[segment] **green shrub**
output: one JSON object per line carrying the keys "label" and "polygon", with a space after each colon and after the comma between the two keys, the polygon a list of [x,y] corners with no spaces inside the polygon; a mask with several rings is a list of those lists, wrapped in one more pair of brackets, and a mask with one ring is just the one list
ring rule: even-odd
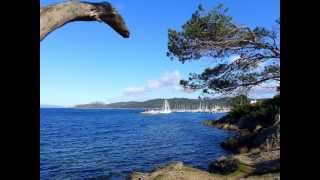
{"label": "green shrub", "polygon": [[261,125],[263,127],[267,127],[272,125],[275,121],[275,117],[280,111],[280,95],[275,96],[275,97],[261,101],[255,104],[251,104],[234,106],[229,114],[223,118],[221,118],[225,121],[228,121],[229,123],[236,124],[238,125],[240,129],[245,129],[254,130],[257,125]]}

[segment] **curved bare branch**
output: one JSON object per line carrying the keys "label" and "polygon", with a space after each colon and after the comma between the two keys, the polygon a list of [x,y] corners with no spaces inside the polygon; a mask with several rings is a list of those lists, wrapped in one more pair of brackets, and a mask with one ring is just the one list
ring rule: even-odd
{"label": "curved bare branch", "polygon": [[119,13],[114,9],[110,3],[106,2],[96,3],[87,2],[71,1],[67,1],[69,2],[60,3],[48,6],[40,9],[40,41],[44,39],[48,34],[68,23],[75,21],[96,21],[105,23],[110,26],[118,33],[125,38],[129,37],[129,31],[124,21]]}

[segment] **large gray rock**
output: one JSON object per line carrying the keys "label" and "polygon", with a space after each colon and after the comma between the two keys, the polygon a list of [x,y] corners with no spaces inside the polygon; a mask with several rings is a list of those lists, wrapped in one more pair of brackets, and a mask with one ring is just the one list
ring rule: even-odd
{"label": "large gray rock", "polygon": [[255,130],[253,132],[241,130],[239,134],[233,137],[229,138],[225,141],[221,143],[221,146],[226,149],[236,153],[240,153],[245,152],[254,148],[258,148],[264,151],[275,150],[280,149],[280,115],[277,115],[276,118],[275,122],[272,126],[265,128],[264,128],[257,126]]}
{"label": "large gray rock", "polygon": [[259,132],[253,142],[254,144],[259,146],[261,150],[262,149],[267,151],[269,150],[273,150],[280,149],[280,115],[277,115],[275,124],[272,126],[268,128],[263,129],[260,133]]}
{"label": "large gray rock", "polygon": [[209,165],[208,171],[211,173],[215,173],[222,174],[224,175],[229,174],[238,170],[240,162],[239,161],[239,160],[232,157],[223,157],[215,161],[210,164]]}

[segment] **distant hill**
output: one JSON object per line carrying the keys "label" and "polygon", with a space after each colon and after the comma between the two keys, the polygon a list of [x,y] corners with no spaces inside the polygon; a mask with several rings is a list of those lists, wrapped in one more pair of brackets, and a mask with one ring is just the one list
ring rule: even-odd
{"label": "distant hill", "polygon": [[63,106],[53,105],[44,104],[40,104],[40,108],[65,108]]}
{"label": "distant hill", "polygon": [[[107,104],[101,103],[103,102],[98,102],[86,104],[81,104],[74,106],[77,108],[161,108],[164,100],[159,98],[157,99],[153,99],[145,101],[140,102],[136,101],[123,102],[119,102]],[[172,99],[167,99],[171,107],[172,108],[173,108],[179,105],[185,105],[190,107],[197,108],[199,107],[200,100],[198,99],[178,98],[170,98]],[[210,99],[200,101],[207,104],[214,105],[228,106],[230,102],[231,98],[226,97],[228,98]]]}

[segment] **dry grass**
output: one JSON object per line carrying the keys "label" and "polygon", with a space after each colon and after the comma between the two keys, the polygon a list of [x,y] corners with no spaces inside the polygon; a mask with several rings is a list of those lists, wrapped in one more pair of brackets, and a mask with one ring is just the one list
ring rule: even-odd
{"label": "dry grass", "polygon": [[210,174],[209,172],[200,170],[198,169],[179,164],[180,165],[174,164],[170,164],[168,165],[158,169],[153,172],[149,173],[133,173],[131,177],[132,180],[230,180],[239,179],[249,174],[252,170],[249,166],[242,164],[241,164],[239,168],[240,169],[235,172],[228,175]]}

